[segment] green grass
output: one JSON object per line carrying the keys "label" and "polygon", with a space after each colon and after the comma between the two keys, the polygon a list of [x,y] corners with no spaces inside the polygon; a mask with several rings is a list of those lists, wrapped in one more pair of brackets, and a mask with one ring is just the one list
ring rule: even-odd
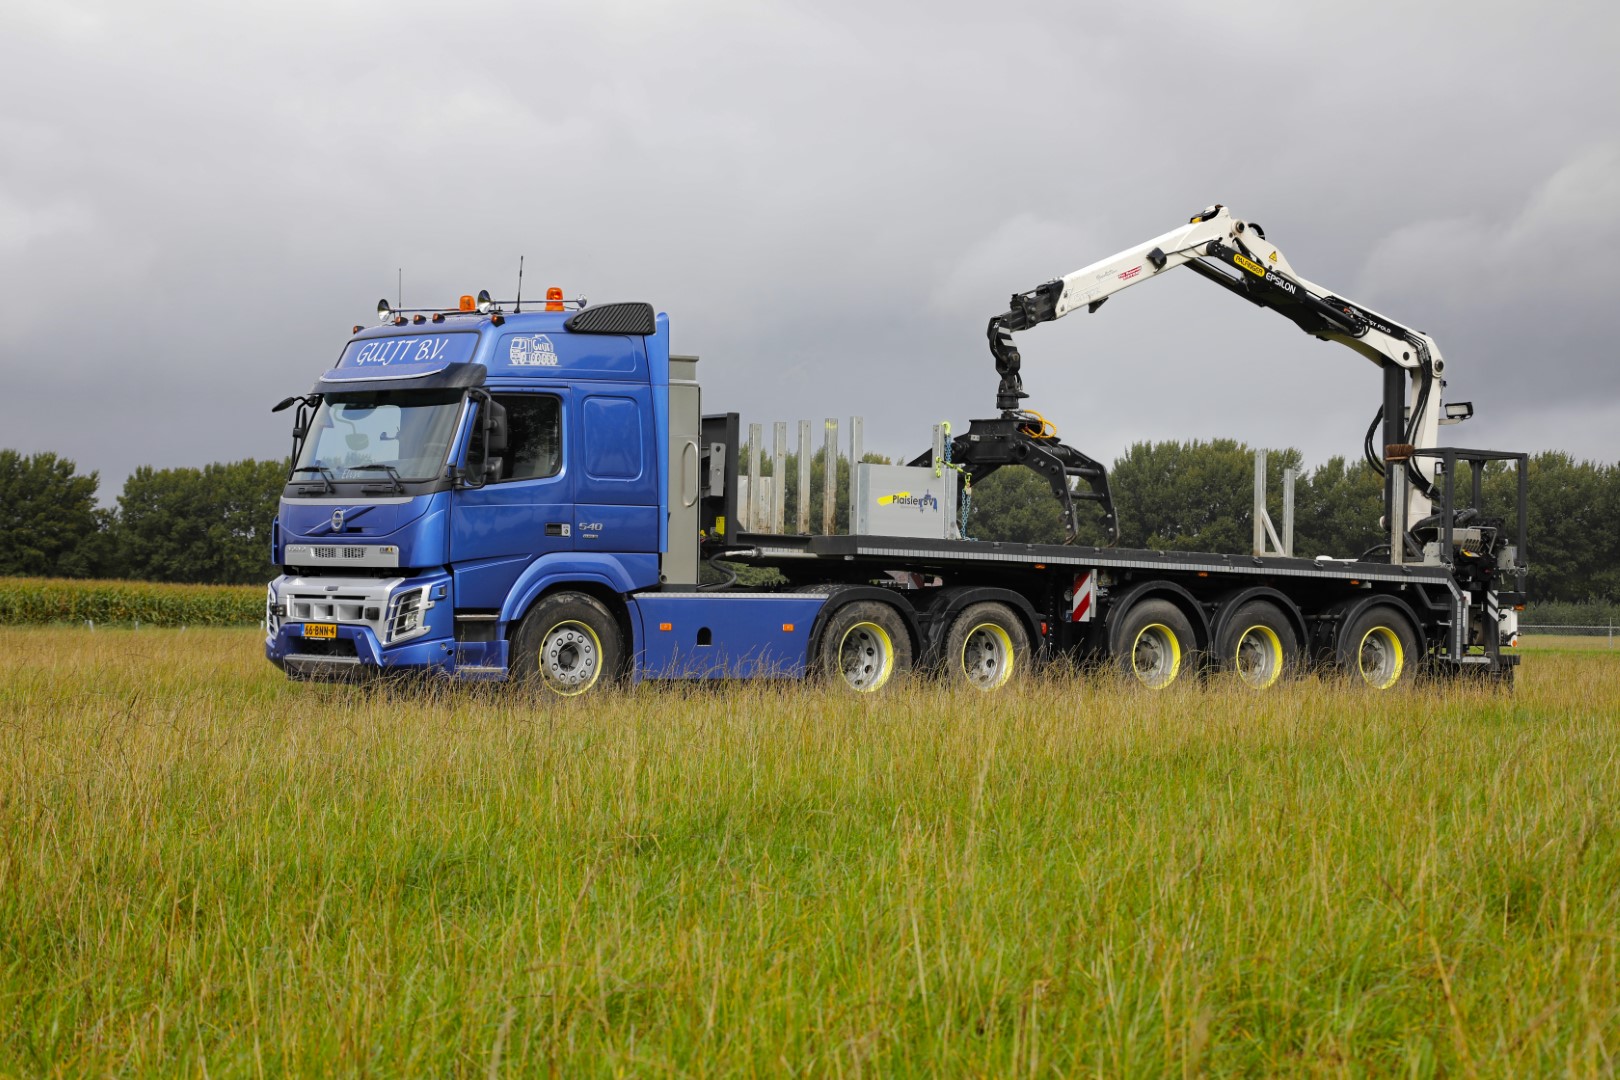
{"label": "green grass", "polygon": [[1620,660],[1620,649],[1606,635],[1560,635],[1539,633],[1522,635],[1519,640],[1519,652],[1586,652],[1607,653]]}
{"label": "green grass", "polygon": [[1108,1075],[1613,1075],[1620,1046],[1619,661],[1553,650],[1528,655],[1515,695],[1452,686],[1377,697],[1313,679],[1261,696],[1226,687],[1153,695],[1098,680],[1044,679],[992,698],[918,682],[875,702],[794,686],[642,687],[583,702],[459,690],[374,691],[289,684],[260,657],[254,631],[0,631],[0,1073],[23,1075]]}

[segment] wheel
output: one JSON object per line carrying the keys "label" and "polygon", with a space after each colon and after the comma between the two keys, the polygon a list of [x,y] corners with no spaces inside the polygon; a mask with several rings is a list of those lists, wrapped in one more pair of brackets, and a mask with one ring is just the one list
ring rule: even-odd
{"label": "wheel", "polygon": [[1136,604],[1127,611],[1122,622],[1115,627],[1112,639],[1112,650],[1121,671],[1152,690],[1164,689],[1174,684],[1196,667],[1196,638],[1191,624],[1184,613],[1169,600],[1149,599]]}
{"label": "wheel", "polygon": [[826,677],[859,693],[874,693],[884,688],[896,673],[908,670],[912,664],[912,647],[906,625],[899,613],[890,605],[875,601],[856,601],[838,609],[828,620],[822,631],[817,651],[817,668]]}
{"label": "wheel", "polygon": [[1337,662],[1353,681],[1373,689],[1384,690],[1412,680],[1415,676],[1420,658],[1417,654],[1417,636],[1408,619],[1395,608],[1381,605],[1366,610],[1348,626],[1340,637],[1336,653]]}
{"label": "wheel", "polygon": [[1009,606],[996,602],[970,604],[954,620],[947,635],[944,652],[944,673],[948,679],[985,691],[998,690],[1023,671],[1031,652],[1029,636],[1020,618]]}
{"label": "wheel", "polygon": [[515,682],[539,685],[560,695],[573,696],[587,692],[618,676],[624,650],[623,635],[611,612],[598,599],[582,593],[564,592],[545,597],[534,606],[522,622],[512,644],[510,672]]}
{"label": "wheel", "polygon": [[1261,599],[1243,604],[1226,619],[1215,646],[1216,660],[1222,670],[1234,673],[1243,685],[1256,689],[1269,689],[1288,671],[1297,665],[1299,658],[1298,638],[1288,618],[1275,604]]}

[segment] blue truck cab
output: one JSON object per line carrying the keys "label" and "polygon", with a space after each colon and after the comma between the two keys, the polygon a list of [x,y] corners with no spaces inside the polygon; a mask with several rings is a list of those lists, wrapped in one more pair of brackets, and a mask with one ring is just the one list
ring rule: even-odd
{"label": "blue truck cab", "polygon": [[670,357],[668,319],[645,304],[546,304],[552,310],[503,312],[483,298],[474,310],[407,314],[381,306],[383,323],[356,331],[335,363],[296,404],[295,459],[273,532],[273,560],[284,570],[267,592],[266,657],[295,677],[328,677],[393,670],[439,672],[466,678],[535,677],[559,693],[584,692],[607,676],[803,674],[811,626],[825,595],[729,594],[721,611],[719,595],[698,591],[701,491],[709,453],[724,450],[704,442],[694,358]]}

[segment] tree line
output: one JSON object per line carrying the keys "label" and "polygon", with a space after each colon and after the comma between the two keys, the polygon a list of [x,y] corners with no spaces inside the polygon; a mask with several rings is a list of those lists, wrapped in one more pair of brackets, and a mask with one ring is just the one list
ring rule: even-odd
{"label": "tree line", "polygon": [[0,575],[81,578],[119,578],[166,582],[226,584],[264,583],[280,572],[270,564],[270,531],[289,466],[284,460],[251,460],[164,469],[141,466],[129,475],[113,508],[98,506],[99,475],[79,473],[74,462],[49,452],[26,456],[12,450],[0,450]]}
{"label": "tree line", "polygon": [[[253,460],[164,469],[142,466],[129,475],[113,508],[98,506],[99,477],[54,454],[0,450],[0,575],[121,578],[207,584],[259,583],[279,572],[269,562],[270,528],[288,471],[285,460]],[[1247,553],[1252,539],[1253,450],[1234,440],[1137,442],[1113,463],[1110,478],[1124,547]],[[1577,460],[1557,450],[1530,458],[1528,507],[1531,598],[1537,602],[1620,602],[1620,466]],[[1269,512],[1280,527],[1283,469],[1296,468],[1295,554],[1355,557],[1382,543],[1382,478],[1364,463],[1337,457],[1306,471],[1299,451],[1289,448],[1268,453]],[[979,540],[1056,543],[1064,539],[1058,504],[1044,481],[1029,469],[1005,468],[972,488],[967,533]],[[1484,478],[1486,513],[1507,516],[1517,487],[1511,468],[1492,468]],[[838,459],[838,528],[847,529],[848,462]],[[823,469],[819,453],[812,468],[812,519],[819,525]],[[1083,503],[1081,544],[1104,542],[1095,518]],[[785,479],[788,507],[796,505],[797,458],[790,454]]]}

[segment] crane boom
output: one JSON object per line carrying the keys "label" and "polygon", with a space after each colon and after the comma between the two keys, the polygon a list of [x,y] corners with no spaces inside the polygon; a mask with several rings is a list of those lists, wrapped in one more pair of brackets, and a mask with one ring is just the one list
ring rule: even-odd
{"label": "crane boom", "polygon": [[[1000,381],[996,402],[1004,421],[1019,418],[1025,393],[1021,376],[1021,356],[1012,335],[1083,308],[1093,313],[1114,294],[1182,266],[1255,304],[1277,311],[1312,336],[1346,345],[1379,366],[1385,372],[1383,404],[1364,445],[1370,465],[1386,475],[1385,517],[1394,525],[1392,510],[1404,510],[1404,521],[1412,524],[1430,513],[1435,494],[1433,457],[1412,456],[1413,449],[1434,446],[1439,424],[1456,422],[1471,415],[1471,406],[1460,404],[1446,410],[1441,401],[1444,361],[1433,339],[1301,277],[1259,225],[1236,218],[1218,203],[1193,216],[1185,225],[1012,297],[1007,312],[990,319],[987,334]],[[1373,433],[1383,423],[1383,454],[1375,452]],[[1406,408],[1407,382],[1412,390],[1411,409]],[[1386,464],[1405,463],[1401,470],[1388,470]]]}

